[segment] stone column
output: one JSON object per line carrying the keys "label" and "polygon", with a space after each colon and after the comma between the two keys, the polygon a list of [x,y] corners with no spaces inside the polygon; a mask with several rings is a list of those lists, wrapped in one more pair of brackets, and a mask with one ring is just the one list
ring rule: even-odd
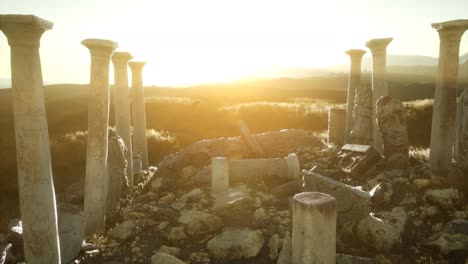
{"label": "stone column", "polygon": [[327,194],[315,192],[304,192],[294,195],[293,201],[293,223],[292,246],[292,264],[307,264],[311,263],[318,264],[336,264],[336,232],[337,210],[337,204],[335,198]]}
{"label": "stone column", "polygon": [[366,51],[358,49],[352,49],[344,52],[349,55],[351,63],[350,68],[348,80],[347,108],[346,111],[346,121],[345,144],[350,143],[350,133],[354,126],[354,121],[353,117],[354,107],[355,98],[361,83],[361,64],[362,58]]}
{"label": "stone column", "polygon": [[123,140],[127,149],[126,155],[127,165],[127,176],[129,181],[129,185],[133,187],[133,157],[131,135],[130,110],[130,102],[128,82],[128,61],[133,58],[131,54],[127,52],[115,52],[112,57],[112,61],[114,66],[114,105],[116,129],[117,133]]}
{"label": "stone column", "polygon": [[382,39],[373,39],[367,42],[366,45],[371,51],[372,55],[372,85],[373,97],[372,103],[373,137],[373,145],[375,149],[381,154],[383,154],[383,150],[382,141],[377,125],[376,120],[376,102],[380,97],[388,95],[388,89],[386,79],[386,50],[388,45],[394,38],[384,38]]}
{"label": "stone column", "polygon": [[246,181],[264,178],[267,179],[287,179],[289,180],[300,179],[301,175],[300,165],[299,160],[296,154],[293,153],[283,158],[270,158],[248,159],[232,159],[229,163],[229,171],[230,179],[234,181],[242,180]]}
{"label": "stone column", "polygon": [[431,169],[441,174],[445,174],[448,170],[453,156],[453,148],[455,133],[456,99],[456,91],[459,63],[459,51],[461,38],[463,34],[468,28],[468,20],[454,20],[454,21],[432,24],[432,27],[438,31],[440,40],[439,61],[438,72],[436,84],[433,112],[431,136],[430,155],[430,161]]}
{"label": "stone column", "polygon": [[212,194],[216,194],[221,193],[228,190],[229,188],[229,159],[224,157],[214,157],[216,158],[212,158],[212,171],[211,188],[211,192]]}
{"label": "stone column", "polygon": [[11,49],[11,65],[12,95],[17,158],[18,178],[21,218],[23,226],[23,240],[26,263],[60,263],[60,255],[57,218],[57,213],[51,165],[51,159],[45,105],[39,47],[42,34],[53,27],[53,23],[31,15],[0,15],[0,28],[6,36]]}
{"label": "stone column", "polygon": [[86,39],[80,43],[89,49],[91,56],[91,65],[90,88],[88,115],[88,130],[87,153],[84,204],[84,212],[85,234],[87,236],[100,229],[104,228],[107,197],[107,168],[108,146],[109,103],[109,69],[110,59],[113,52],[118,46],[116,42],[98,39]]}
{"label": "stone column", "polygon": [[345,139],[346,119],[346,110],[344,109],[331,107],[330,109],[329,107],[328,126],[328,144],[333,144],[339,146],[343,145]]}
{"label": "stone column", "polygon": [[142,72],[145,62],[139,62],[133,61],[129,63],[132,74],[132,103],[133,133],[133,150],[137,153],[141,155],[142,165],[143,169],[148,169],[147,137],[146,139],[146,119],[145,110],[144,89],[142,79]]}

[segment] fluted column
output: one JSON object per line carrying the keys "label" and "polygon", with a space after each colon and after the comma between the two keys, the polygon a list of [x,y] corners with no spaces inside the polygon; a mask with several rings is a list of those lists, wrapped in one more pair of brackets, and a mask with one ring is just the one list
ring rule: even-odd
{"label": "fluted column", "polygon": [[105,218],[107,195],[107,167],[108,145],[109,105],[109,69],[110,59],[113,52],[118,46],[116,42],[98,39],[86,39],[80,43],[90,50],[91,60],[90,91],[88,114],[88,134],[84,204],[84,215],[85,235],[90,235],[105,226]]}
{"label": "fluted column", "polygon": [[383,38],[381,39],[373,39],[367,42],[366,45],[371,51],[372,55],[372,86],[373,96],[372,105],[373,139],[373,145],[376,150],[381,154],[383,154],[383,144],[382,139],[378,130],[376,119],[376,102],[380,97],[388,95],[388,89],[386,79],[386,50],[388,45],[394,38]]}
{"label": "fluted column", "polygon": [[144,91],[142,79],[142,72],[145,62],[139,62],[133,61],[129,63],[132,74],[132,103],[133,133],[133,151],[141,155],[142,165],[143,169],[147,169],[148,167],[147,139],[146,138],[146,119],[145,110]]}
{"label": "fluted column", "polygon": [[127,149],[126,155],[127,165],[127,176],[129,181],[129,185],[133,187],[133,160],[131,136],[130,109],[130,102],[128,82],[128,61],[133,58],[131,54],[127,52],[115,52],[112,57],[112,60],[114,68],[114,106],[116,129],[117,133],[123,140]]}
{"label": "fluted column", "polygon": [[362,58],[366,51],[358,49],[352,49],[344,52],[349,55],[351,64],[350,63],[350,68],[348,82],[348,88],[346,116],[345,144],[350,143],[350,133],[353,128],[354,124],[353,115],[354,107],[354,103],[357,92],[360,86],[361,78],[361,66]]}
{"label": "fluted column", "polygon": [[431,169],[441,174],[445,174],[448,170],[453,156],[453,148],[455,133],[456,99],[456,92],[459,63],[459,51],[461,38],[463,34],[468,28],[468,20],[456,20],[432,24],[432,27],[438,31],[440,40],[439,59],[438,73],[437,77],[433,110],[430,152],[430,161]]}
{"label": "fluted column", "polygon": [[41,37],[43,33],[53,27],[53,23],[31,15],[0,15],[0,28],[6,36],[11,49],[11,65],[12,95],[16,146],[20,207],[23,230],[23,240],[26,263],[60,263],[60,254],[55,196],[53,181],[48,131],[44,95],[41,65],[39,50]]}

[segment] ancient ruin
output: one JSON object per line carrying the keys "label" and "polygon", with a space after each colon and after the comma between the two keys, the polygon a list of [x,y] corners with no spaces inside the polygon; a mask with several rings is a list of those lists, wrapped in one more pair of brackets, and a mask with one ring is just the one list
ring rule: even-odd
{"label": "ancient ruin", "polygon": [[402,102],[396,98],[388,96],[383,96],[378,100],[376,105],[377,109],[377,123],[380,134],[383,140],[383,153],[386,159],[386,170],[405,169],[409,166],[409,146],[406,119],[406,112]]}
{"label": "ancient ruin", "polygon": [[455,148],[455,159],[457,164],[463,171],[468,172],[468,88],[465,88],[459,99],[457,108],[456,125]]}
{"label": "ancient ruin", "polygon": [[85,186],[84,216],[85,228],[85,234],[90,235],[96,231],[105,227],[105,217],[107,198],[107,185],[108,181],[107,172],[108,142],[109,106],[109,65],[112,53],[118,47],[117,43],[109,40],[93,39],[84,39],[81,44],[89,49],[91,57],[91,66],[90,89],[88,117],[88,137]]}
{"label": "ancient ruin", "polygon": [[351,139],[350,135],[355,123],[354,112],[354,106],[356,99],[360,92],[361,80],[361,64],[362,58],[366,51],[358,49],[353,49],[346,51],[350,58],[350,67],[348,79],[347,104],[346,113],[346,123],[345,144],[351,143]]}
{"label": "ancient ruin", "polygon": [[368,41],[366,45],[370,50],[372,54],[372,105],[373,135],[373,146],[381,155],[383,152],[382,140],[379,133],[376,121],[376,102],[380,97],[388,95],[388,90],[386,78],[386,58],[387,56],[386,51],[387,47],[394,38],[384,38],[380,39],[373,39]]}
{"label": "ancient ruin", "polygon": [[127,176],[131,187],[133,184],[133,159],[131,129],[130,106],[130,100],[128,82],[128,61],[133,58],[131,54],[127,52],[115,52],[112,56],[112,60],[114,67],[114,106],[116,130],[117,133],[123,140],[127,149],[126,155],[127,165]]}
{"label": "ancient ruin", "polygon": [[144,90],[142,78],[142,74],[143,68],[146,63],[144,62],[131,61],[129,64],[132,74],[132,113],[133,135],[133,151],[141,157],[142,168],[147,170],[148,166],[148,155],[146,135],[146,118],[145,109]]}
{"label": "ancient ruin", "polygon": [[331,144],[339,146],[343,145],[345,140],[346,122],[346,111],[345,109],[337,108],[329,108],[328,121],[328,144]]}
{"label": "ancient ruin", "polygon": [[373,125],[372,116],[373,118],[372,110],[373,112],[372,103],[372,91],[371,86],[366,84],[362,84],[358,90],[355,99],[355,103],[353,115],[355,121],[352,130],[351,130],[349,139],[351,144],[370,145],[372,144],[373,134]]}
{"label": "ancient ruin", "polygon": [[456,92],[459,63],[459,53],[461,37],[468,28],[468,20],[454,20],[445,22],[432,24],[432,27],[437,30],[440,39],[439,62],[433,109],[430,151],[430,159],[431,169],[443,176],[448,172],[452,157],[455,132],[456,104]]}
{"label": "ancient ruin", "polygon": [[58,234],[57,214],[51,162],[51,158],[42,76],[41,64],[39,52],[40,40],[43,33],[53,27],[53,23],[32,15],[0,15],[0,30],[6,35],[11,51],[11,76],[13,92],[13,106],[16,146],[18,179],[22,224],[24,231],[23,241],[25,259],[30,263],[60,263],[60,248]]}

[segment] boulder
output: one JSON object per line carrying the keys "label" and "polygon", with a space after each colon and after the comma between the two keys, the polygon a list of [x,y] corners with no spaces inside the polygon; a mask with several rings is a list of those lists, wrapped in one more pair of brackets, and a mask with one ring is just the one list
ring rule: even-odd
{"label": "boulder", "polygon": [[111,230],[109,234],[111,238],[113,238],[122,242],[124,242],[128,240],[135,235],[136,224],[132,221],[124,221],[124,222],[118,225],[114,228]]}
{"label": "boulder", "polygon": [[376,166],[382,158],[381,155],[371,146],[367,145],[345,144],[341,149],[331,160],[342,172],[346,173],[353,178],[357,179],[366,178],[368,174],[375,170]]}
{"label": "boulder", "polygon": [[190,210],[186,211],[182,211],[180,217],[179,216],[178,222],[185,225],[185,230],[188,235],[193,236],[197,236],[213,232],[218,231],[222,226],[221,220],[216,216],[211,214],[199,211]]}
{"label": "boulder", "polygon": [[436,249],[444,255],[448,255],[453,252],[462,251],[468,254],[468,221],[463,219],[458,219],[447,223],[441,232],[434,234],[427,239],[424,243],[425,246]]}
{"label": "boulder", "polygon": [[263,236],[259,235],[257,231],[246,228],[234,228],[230,227],[224,229],[221,234],[208,241],[207,247],[211,254],[217,258],[224,259],[229,259],[233,260],[236,259],[251,258],[256,256],[259,254],[264,242]]}
{"label": "boulder", "polygon": [[184,262],[177,258],[169,254],[160,252],[155,254],[151,257],[151,264],[185,264]]}
{"label": "boulder", "polygon": [[423,199],[428,203],[437,205],[445,209],[449,209],[456,205],[460,205],[462,202],[463,196],[459,190],[453,188],[449,188],[447,189],[439,189],[427,190],[424,195]]}
{"label": "boulder", "polygon": [[281,250],[282,245],[282,241],[279,236],[278,234],[274,234],[270,239],[268,244],[269,252],[269,256],[271,260],[275,260],[277,259],[279,255],[279,251]]}

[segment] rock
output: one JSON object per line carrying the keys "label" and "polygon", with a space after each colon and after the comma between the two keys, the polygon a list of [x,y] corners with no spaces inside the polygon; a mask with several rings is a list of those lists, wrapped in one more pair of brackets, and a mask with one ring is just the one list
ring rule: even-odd
{"label": "rock", "polygon": [[72,184],[67,187],[64,193],[65,196],[64,201],[67,203],[78,204],[82,204],[84,201],[84,181],[81,180]]}
{"label": "rock", "polygon": [[59,231],[60,251],[61,259],[62,263],[70,263],[77,257],[81,250],[85,238],[84,234],[83,213],[80,207],[74,207],[66,204],[62,204],[58,206],[58,227]]}
{"label": "rock", "polygon": [[122,242],[129,240],[132,236],[136,235],[134,233],[136,228],[136,224],[132,221],[124,221],[124,222],[118,225],[114,228],[111,230],[109,234],[111,238],[113,238]]}
{"label": "rock", "polygon": [[440,206],[445,209],[449,209],[456,205],[459,205],[463,197],[461,193],[456,189],[452,188],[447,188],[449,189],[439,189],[427,190],[425,193],[423,198],[426,202]]}
{"label": "rock", "polygon": [[160,194],[161,190],[166,190],[168,187],[168,180],[164,177],[159,177],[155,179],[151,182],[150,188],[150,192],[151,191],[158,194],[159,192]]}
{"label": "rock", "polygon": [[431,181],[428,179],[415,179],[414,178],[413,183],[417,188],[417,189],[422,190],[427,188],[431,185]]}
{"label": "rock", "polygon": [[406,120],[406,112],[402,102],[396,98],[388,96],[381,96],[376,103],[376,115],[378,128],[383,142],[383,151],[386,158],[386,164],[385,166],[387,170],[404,169],[409,166],[409,148],[407,127]]}
{"label": "rock", "polygon": [[246,228],[233,228],[229,227],[224,229],[221,234],[208,241],[207,247],[211,254],[217,258],[224,259],[236,259],[249,258],[254,257],[258,255],[263,245],[264,241],[263,237],[253,230]]}
{"label": "rock", "polygon": [[190,192],[186,194],[181,197],[181,200],[191,202],[195,202],[201,199],[205,196],[204,191],[199,188],[197,188],[190,191]]}
{"label": "rock", "polygon": [[181,249],[176,247],[171,247],[163,245],[159,248],[158,252],[169,254],[176,257],[179,257],[181,253]]}
{"label": "rock", "polygon": [[24,254],[23,239],[22,234],[23,232],[22,223],[21,219],[11,219],[8,226],[8,231],[6,239],[7,242],[12,244],[12,246],[11,250],[14,256],[18,258],[18,260],[23,260],[24,258]]}
{"label": "rock", "polygon": [[177,258],[171,255],[164,253],[159,252],[159,253],[154,254],[151,258],[151,264],[185,264],[184,262]]}
{"label": "rock", "polygon": [[357,234],[360,241],[381,252],[387,252],[393,248],[401,245],[402,241],[401,236],[404,230],[407,216],[402,207],[396,207],[390,212],[381,212],[377,215],[372,213],[358,224],[357,229]]}
{"label": "rock", "polygon": [[292,256],[292,244],[291,237],[289,233],[287,233],[284,238],[283,241],[282,249],[281,249],[277,262],[277,264],[291,264]]}
{"label": "rock", "polygon": [[158,204],[163,205],[168,205],[175,201],[175,195],[172,193],[170,193],[164,196],[159,199]]}
{"label": "rock", "polygon": [[236,226],[247,226],[251,224],[251,220],[252,210],[250,206],[252,199],[248,194],[246,186],[238,186],[233,188],[232,188],[227,192],[216,196],[212,211],[222,219],[222,221],[225,225]]}
{"label": "rock", "polygon": [[336,264],[376,264],[376,261],[372,259],[348,255],[342,254],[337,254],[336,257]]}
{"label": "rock", "polygon": [[199,211],[190,210],[188,211],[183,211],[179,217],[178,222],[185,225],[185,232],[191,236],[196,236],[217,231],[222,227],[221,221],[217,216],[207,213]]}
{"label": "rock", "polygon": [[378,163],[382,158],[380,154],[371,146],[367,145],[363,145],[345,144],[341,149],[331,160],[342,172],[346,173],[353,178],[358,179],[366,178],[375,168]]}
{"label": "rock", "polygon": [[448,255],[453,252],[462,251],[468,254],[468,221],[463,219],[458,219],[447,223],[443,229],[441,233],[434,234],[427,239],[424,243],[425,246],[436,249],[444,255]]}
{"label": "rock", "polygon": [[188,260],[190,264],[196,264],[200,263],[201,264],[210,263],[210,257],[208,253],[204,252],[194,252],[189,256]]}
{"label": "rock", "polygon": [[282,245],[282,241],[279,236],[278,234],[274,234],[270,239],[268,244],[269,252],[269,257],[271,260],[275,260],[278,258],[279,254],[279,250],[281,250]]}
{"label": "rock", "polygon": [[257,227],[263,226],[264,225],[268,222],[269,218],[269,216],[267,212],[264,208],[260,208],[256,210],[255,211],[253,215],[253,225]]}
{"label": "rock", "polygon": [[165,229],[162,233],[162,235],[171,241],[175,241],[182,240],[188,238],[186,234],[185,233],[184,228],[183,226],[180,226],[176,227],[172,227],[168,229]]}

